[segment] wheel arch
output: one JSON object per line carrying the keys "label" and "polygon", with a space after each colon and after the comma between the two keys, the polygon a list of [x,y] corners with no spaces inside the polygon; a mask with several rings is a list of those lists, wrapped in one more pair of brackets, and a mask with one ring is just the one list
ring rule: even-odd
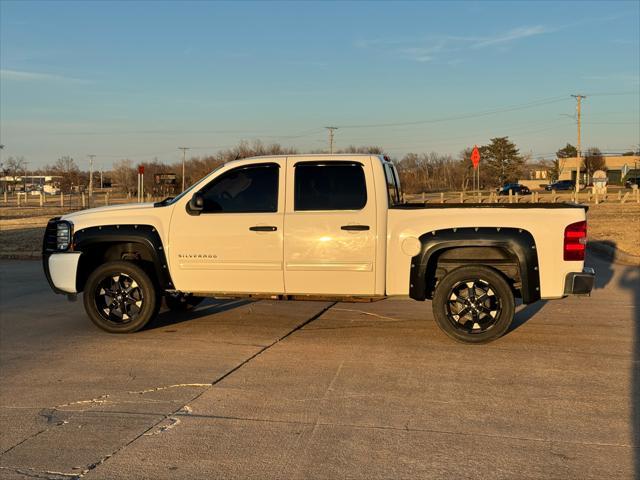
{"label": "wheel arch", "polygon": [[[412,258],[410,270],[410,297],[417,300],[430,299],[437,280],[437,270],[440,260],[446,252],[463,252],[472,254],[466,259],[463,254],[458,260],[460,266],[469,263],[484,265],[495,268],[513,279],[513,275],[509,275],[508,266],[515,265],[520,283],[519,290],[524,303],[531,303],[540,299],[540,282],[537,250],[533,235],[525,229],[497,227],[473,227],[436,230],[420,235],[421,251]],[[502,253],[505,257],[499,258]]]}
{"label": "wheel arch", "polygon": [[103,225],[79,230],[74,233],[73,242],[74,250],[82,252],[76,277],[76,286],[78,292],[82,291],[89,275],[97,266],[108,261],[121,260],[127,260],[134,261],[143,267],[161,289],[172,289],[173,285],[162,241],[155,227],[151,225]]}

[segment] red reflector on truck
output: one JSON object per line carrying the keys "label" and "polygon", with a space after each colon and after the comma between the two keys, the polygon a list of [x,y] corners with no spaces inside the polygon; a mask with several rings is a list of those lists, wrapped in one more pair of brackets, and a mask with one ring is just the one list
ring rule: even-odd
{"label": "red reflector on truck", "polygon": [[581,221],[569,225],[565,228],[564,237],[564,261],[583,261],[585,257],[587,229],[587,221]]}

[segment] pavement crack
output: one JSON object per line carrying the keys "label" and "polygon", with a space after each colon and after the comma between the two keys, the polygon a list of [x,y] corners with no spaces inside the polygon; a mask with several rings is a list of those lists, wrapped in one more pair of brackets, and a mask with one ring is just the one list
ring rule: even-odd
{"label": "pavement crack", "polygon": [[26,467],[10,467],[0,466],[0,470],[10,471],[29,478],[33,478],[51,480],[59,480],[80,479],[82,474],[74,473],[69,473],[50,471],[42,471]]}
{"label": "pavement crack", "polygon": [[60,409],[60,408],[78,405],[101,405],[110,402],[106,399],[111,395],[105,394],[94,398],[85,400],[81,400],[59,405],[52,408],[55,410]]}
{"label": "pavement crack", "polygon": [[362,310],[357,309],[335,308],[334,311],[350,312],[375,317],[382,320],[389,322],[404,322],[411,321],[408,319],[400,319],[391,317]]}
{"label": "pavement crack", "polygon": [[[331,302],[331,303],[309,318],[302,322],[282,336],[271,343],[263,347],[255,353],[209,384],[196,384],[200,386],[206,385],[207,388],[204,389],[179,408],[168,414],[135,437],[119,447],[110,454],[105,456],[97,462],[88,466],[78,477],[80,478],[90,471],[105,463],[106,461],[144,436],[154,435],[155,429],[164,422],[168,420],[172,421],[171,425],[159,429],[158,433],[162,432],[179,424],[180,420],[174,417],[181,415],[191,414],[192,410],[188,405],[198,399],[206,392],[271,348],[295,333],[319,318],[326,312],[339,302]],[[141,393],[139,392],[128,392],[131,393]],[[158,387],[159,389],[168,387]],[[149,391],[156,391],[152,389]]]}
{"label": "pavement crack", "polygon": [[209,383],[186,383],[184,384],[176,384],[165,386],[160,386],[152,388],[139,391],[130,391],[126,393],[133,394],[144,394],[159,391],[176,388],[192,388],[209,387],[213,384]]}
{"label": "pavement crack", "polygon": [[8,453],[21,445],[26,442],[49,430],[49,427],[47,427],[25,438],[16,444],[3,451],[1,455],[4,455]]}
{"label": "pavement crack", "polygon": [[162,425],[156,430],[150,432],[148,431],[142,435],[146,436],[150,436],[157,435],[173,428],[182,422],[177,418],[173,417],[169,417],[168,419],[170,423],[166,424],[167,425]]}

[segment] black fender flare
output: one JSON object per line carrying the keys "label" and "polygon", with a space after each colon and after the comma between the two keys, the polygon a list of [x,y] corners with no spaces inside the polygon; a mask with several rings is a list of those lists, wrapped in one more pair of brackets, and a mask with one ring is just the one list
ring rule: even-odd
{"label": "black fender flare", "polygon": [[535,241],[531,233],[523,229],[496,227],[472,227],[435,230],[424,234],[419,237],[421,248],[420,252],[412,258],[410,272],[410,287],[409,296],[416,300],[426,300],[428,294],[427,290],[429,279],[435,276],[435,268],[434,255],[446,249],[457,247],[496,247],[504,249],[517,259],[522,286],[521,291],[522,299],[525,304],[534,302],[540,299],[540,283],[538,257]]}
{"label": "black fender flare", "polygon": [[141,244],[150,252],[158,282],[160,287],[164,289],[174,289],[173,283],[171,278],[165,253],[161,238],[156,228],[152,225],[128,224],[120,224],[116,225],[107,225],[91,227],[79,230],[74,233],[73,240],[74,250],[81,251],[96,244],[107,243],[128,243]]}

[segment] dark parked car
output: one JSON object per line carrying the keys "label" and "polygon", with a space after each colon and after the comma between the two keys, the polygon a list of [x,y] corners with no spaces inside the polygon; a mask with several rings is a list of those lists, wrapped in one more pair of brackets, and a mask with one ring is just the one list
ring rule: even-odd
{"label": "dark parked car", "polygon": [[640,186],[640,177],[628,177],[624,184],[626,188],[632,188],[632,185],[636,185]]}
{"label": "dark parked car", "polygon": [[511,190],[511,194],[528,195],[532,193],[529,188],[523,185],[519,184],[505,184],[505,185],[497,189],[498,195],[508,195]]}
{"label": "dark parked car", "polygon": [[558,191],[563,190],[571,190],[575,189],[575,183],[571,180],[560,180],[545,186],[545,190],[550,191],[554,190]]}

